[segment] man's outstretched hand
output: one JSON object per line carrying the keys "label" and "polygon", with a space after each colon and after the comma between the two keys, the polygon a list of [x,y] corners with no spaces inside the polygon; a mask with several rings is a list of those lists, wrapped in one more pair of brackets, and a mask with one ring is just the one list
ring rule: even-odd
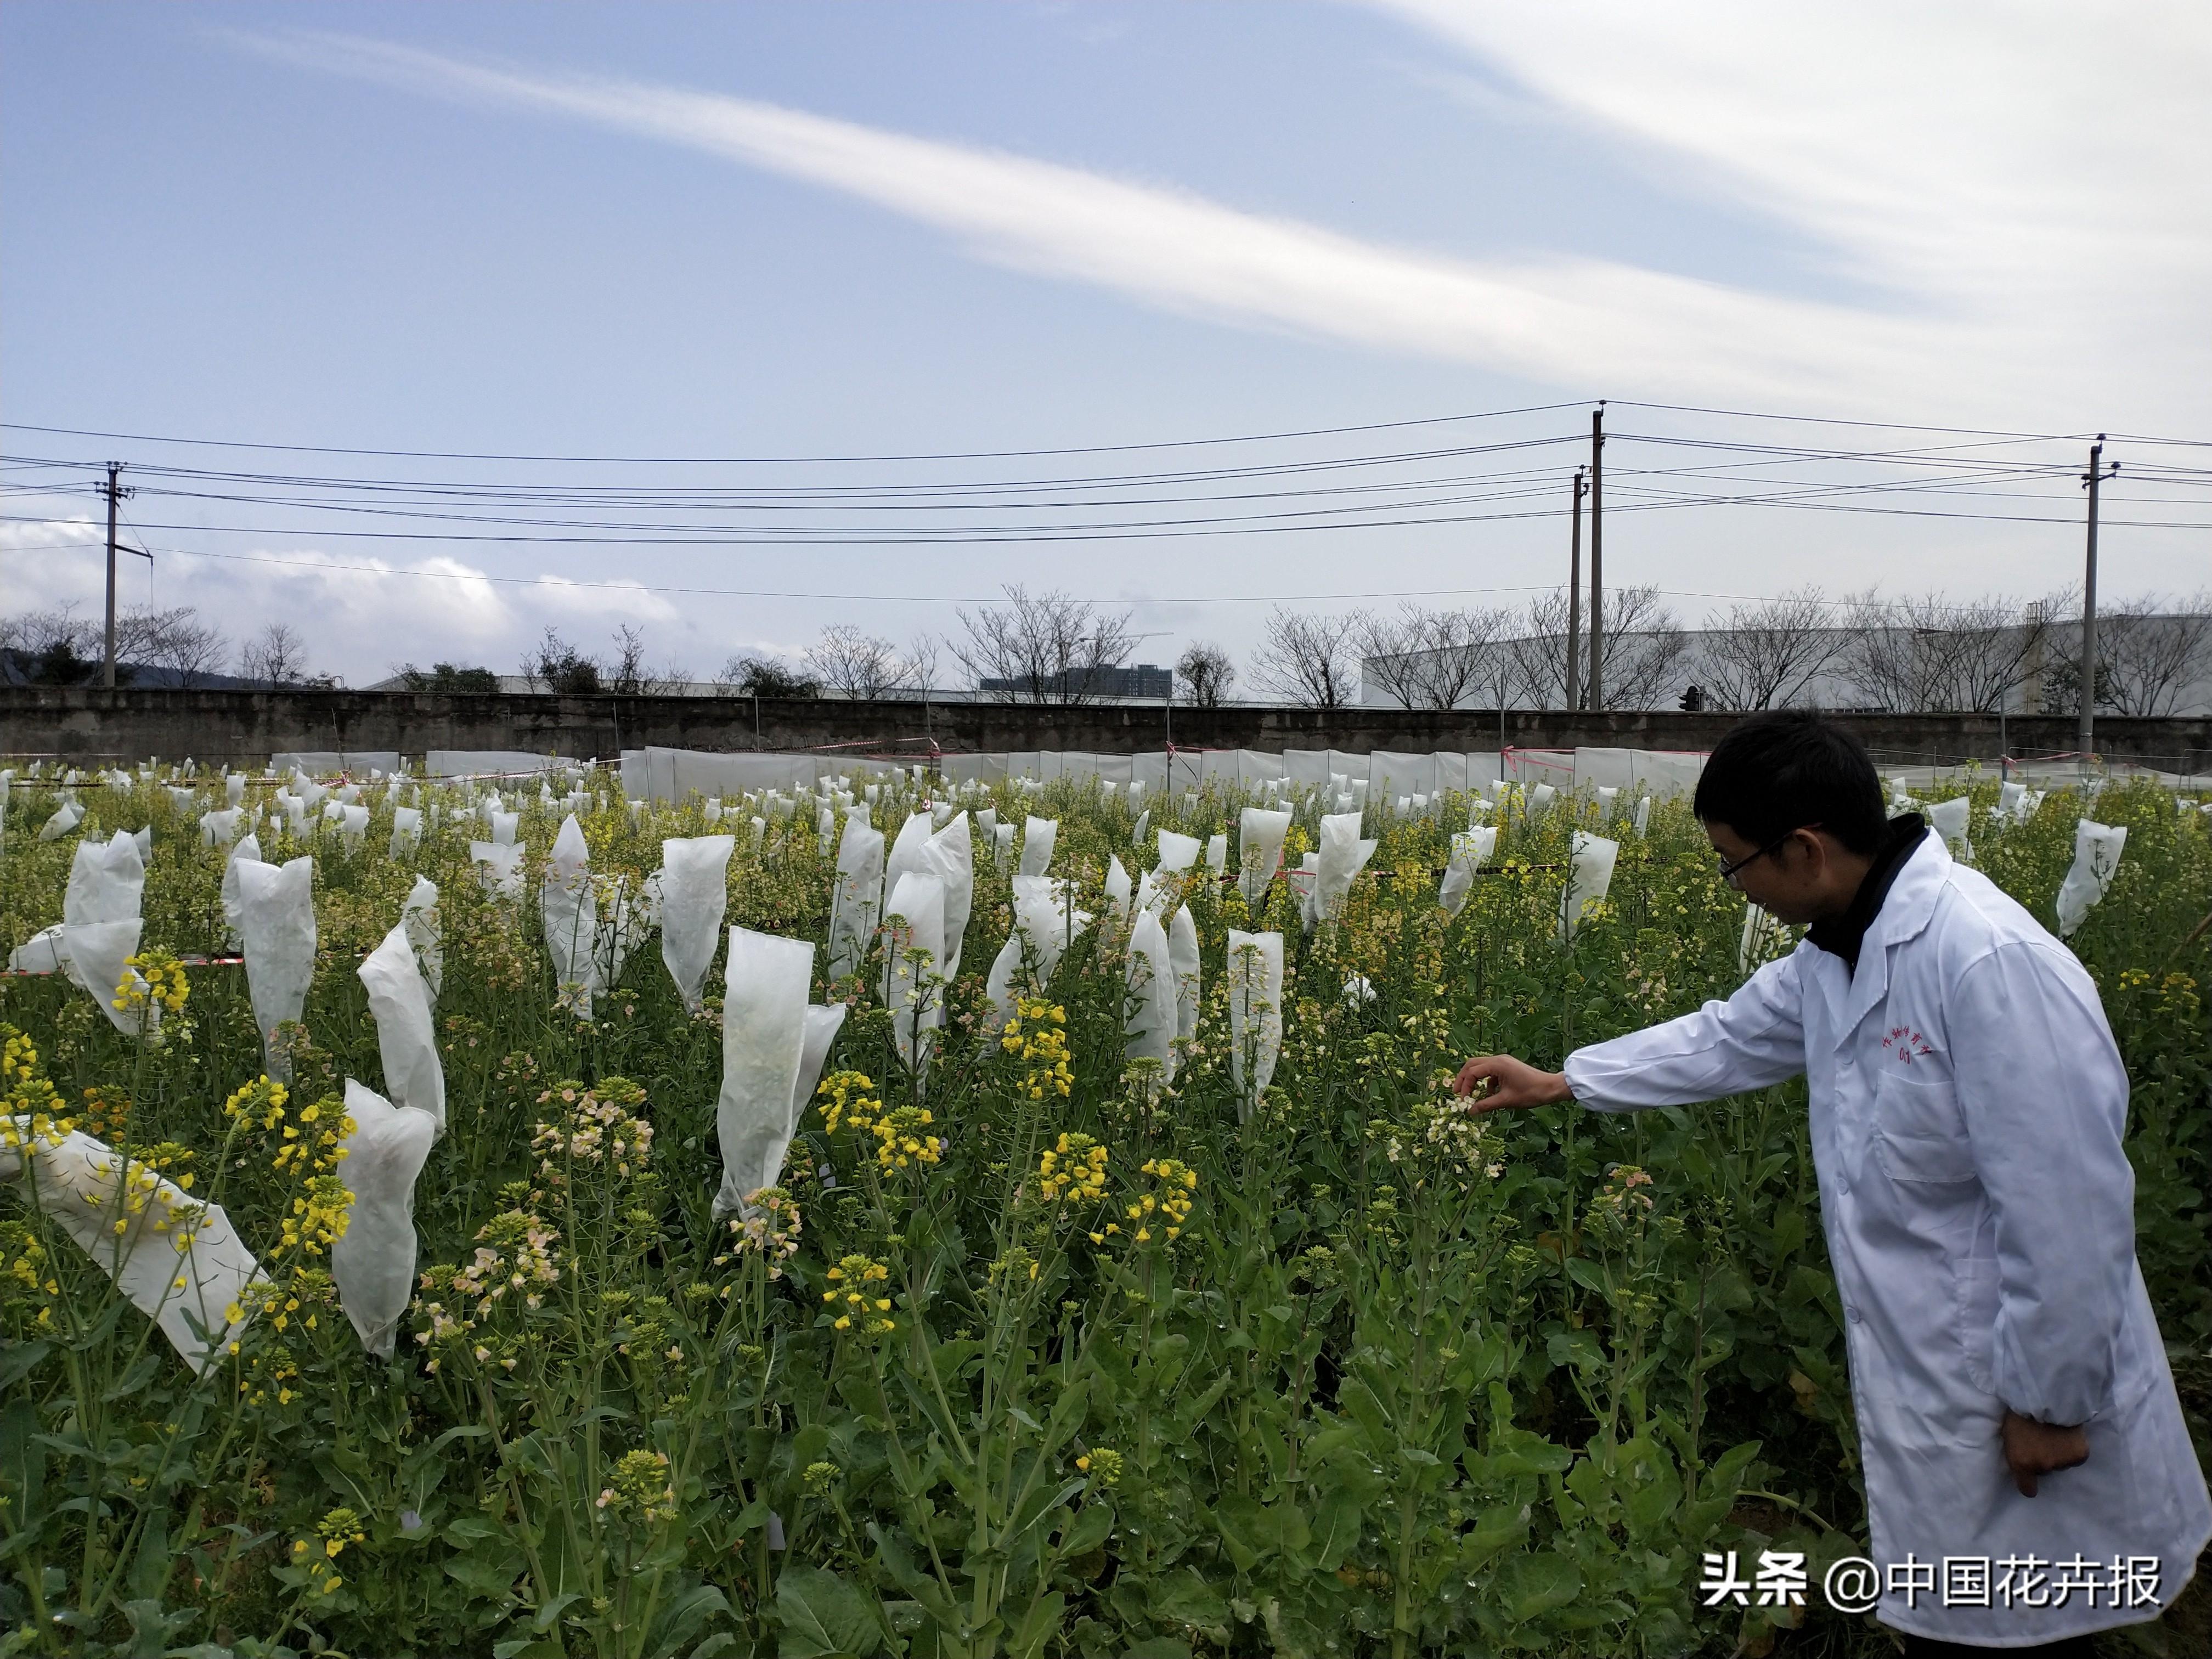
{"label": "man's outstretched hand", "polygon": [[[1572,1098],[1564,1073],[1545,1072],[1509,1055],[1491,1055],[1471,1058],[1460,1071],[1454,1084],[1455,1093],[1469,1100],[1469,1110],[1480,1112],[1560,1103]],[[1486,1081],[1491,1085],[1486,1092],[1478,1092]]]}
{"label": "man's outstretched hand", "polygon": [[2004,1455],[2018,1491],[2027,1498],[2037,1496],[2039,1477],[2078,1466],[2087,1462],[2090,1449],[2082,1427],[2052,1425],[2007,1410],[2002,1419],[2002,1432]]}

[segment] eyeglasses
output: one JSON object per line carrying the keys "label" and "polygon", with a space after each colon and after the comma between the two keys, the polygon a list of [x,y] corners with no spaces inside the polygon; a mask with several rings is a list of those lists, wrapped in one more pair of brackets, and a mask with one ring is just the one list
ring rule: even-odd
{"label": "eyeglasses", "polygon": [[1794,829],[1759,848],[1744,858],[1733,863],[1717,857],[1719,877],[1723,883],[1733,887],[1737,885],[1736,878],[1741,872],[1759,860],[1771,854],[1794,837],[1800,829],[1812,830],[1823,828],[1823,824],[1814,823]]}

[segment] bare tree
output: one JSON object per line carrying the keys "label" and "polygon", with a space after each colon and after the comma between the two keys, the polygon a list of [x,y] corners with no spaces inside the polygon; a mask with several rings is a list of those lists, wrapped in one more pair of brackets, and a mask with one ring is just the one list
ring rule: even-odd
{"label": "bare tree", "polygon": [[271,621],[243,646],[239,665],[242,676],[273,690],[300,685],[309,679],[306,641],[289,623]]}
{"label": "bare tree", "polygon": [[1840,664],[1863,702],[1887,712],[1990,712],[2000,708],[2030,678],[2045,650],[2051,606],[2027,605],[2000,594],[1956,604],[1938,596],[1881,600],[1870,590],[1852,599],[1848,621],[1850,638]]}
{"label": "bare tree", "polygon": [[1279,606],[1271,611],[1252,660],[1256,679],[1262,688],[1300,706],[1331,709],[1351,705],[1356,700],[1359,665],[1353,647],[1361,614],[1323,615],[1289,611]]}
{"label": "bare tree", "polygon": [[1501,653],[1509,667],[1509,681],[1513,696],[1533,708],[1556,708],[1565,704],[1565,662],[1568,599],[1564,589],[1534,597],[1528,604],[1518,633],[1504,643]]}
{"label": "bare tree", "polygon": [[[167,671],[178,688],[190,689],[201,684],[218,672],[229,653],[229,642],[218,628],[200,619],[194,607],[184,606],[161,611],[131,612],[134,659],[149,665]],[[118,618],[118,652],[121,655],[124,625]]]}
{"label": "bare tree", "polygon": [[1018,585],[1008,585],[1006,603],[959,614],[967,638],[953,643],[954,653],[975,679],[978,690],[1006,700],[1081,704],[1099,695],[1100,671],[1124,665],[1136,644],[1128,611],[1111,613],[1056,591],[1032,594]]}
{"label": "bare tree", "polygon": [[803,653],[807,666],[830,695],[859,700],[872,700],[891,691],[905,689],[913,680],[912,665],[902,658],[891,642],[871,635],[854,625],[840,623],[824,627],[816,642]]}
{"label": "bare tree", "polygon": [[1407,709],[1455,708],[1486,683],[1486,672],[1508,625],[1505,613],[1495,611],[1431,610],[1408,602],[1395,615],[1355,614],[1364,684],[1371,681]]}
{"label": "bare tree", "polygon": [[1851,646],[1852,635],[1817,586],[1808,586],[1775,599],[1732,606],[1724,623],[1705,635],[1698,670],[1710,707],[1728,710],[1759,710],[1790,704]]}
{"label": "bare tree", "polygon": [[1601,657],[1605,708],[1631,709],[1672,705],[1672,686],[1690,646],[1677,614],[1662,602],[1656,586],[1615,587],[1607,594],[1607,616]]}
{"label": "bare tree", "polygon": [[2103,611],[2099,618],[2098,701],[2118,714],[2171,716],[2191,688],[2212,674],[2212,592],[2200,591],[2172,611],[2162,610],[2154,599],[2124,601]]}
{"label": "bare tree", "polygon": [[945,644],[940,638],[925,630],[915,635],[908,647],[906,656],[910,687],[921,691],[926,702],[936,688]]}
{"label": "bare tree", "polygon": [[1180,656],[1174,669],[1189,688],[1190,701],[1198,707],[1212,708],[1219,706],[1237,672],[1227,650],[1212,641],[1194,641]]}

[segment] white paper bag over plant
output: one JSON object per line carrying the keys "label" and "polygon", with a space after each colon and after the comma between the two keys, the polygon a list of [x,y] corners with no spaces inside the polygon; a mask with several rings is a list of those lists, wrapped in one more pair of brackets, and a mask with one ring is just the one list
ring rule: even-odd
{"label": "white paper bag over plant", "polygon": [[738,1213],[750,1194],[776,1183],[793,1128],[793,1103],[803,1062],[814,951],[812,944],[732,927],[729,931],[723,1011],[724,1068],[716,1121],[724,1173],[713,1206],[717,1220]]}
{"label": "white paper bag over plant", "polygon": [[1297,903],[1302,930],[1310,933],[1316,923],[1316,894],[1319,876],[1320,855],[1318,852],[1310,852],[1303,854],[1299,870],[1287,873],[1286,882]]}
{"label": "white paper bag over plant", "polygon": [[1158,856],[1156,870],[1162,872],[1183,872],[1194,868],[1203,845],[1198,837],[1163,829],[1158,832]]}
{"label": "white paper bag over plant", "polygon": [[470,843],[470,860],[478,866],[477,874],[483,890],[508,902],[520,902],[523,895],[524,862],[526,849],[522,844],[490,842],[473,841]]}
{"label": "white paper bag over plant", "polygon": [[589,1018],[599,985],[597,973],[598,894],[589,872],[587,844],[574,813],[565,818],[556,836],[540,893],[542,921],[547,951],[563,996],[573,998],[580,1016]]}
{"label": "white paper bag over plant", "polygon": [[927,812],[917,811],[906,817],[888,854],[884,878],[885,894],[896,889],[900,878],[908,873],[934,873],[927,850],[932,836],[932,823]]}
{"label": "white paper bag over plant", "polygon": [[1637,805],[1633,822],[1634,831],[1639,838],[1646,836],[1653,799],[1648,795],[1639,798]]}
{"label": "white paper bag over plant", "polygon": [[1218,878],[1225,872],[1228,838],[1225,831],[1214,834],[1208,838],[1206,847],[1206,862],[1210,872]]}
{"label": "white paper bag over plant", "polygon": [[202,1373],[223,1355],[243,1321],[230,1322],[228,1310],[246,1301],[249,1289],[261,1276],[258,1262],[237,1236],[222,1207],[204,1203],[141,1164],[82,1133],[33,1134],[28,1118],[0,1118],[0,1177],[34,1192],[37,1204],[111,1279],[139,1311],[152,1319],[188,1366]]}
{"label": "white paper bag over plant", "polygon": [[1048,872],[1056,839],[1059,824],[1057,820],[1028,817],[1025,822],[1018,874],[1024,877],[1042,877]]}
{"label": "white paper bag over plant", "polygon": [[413,1210],[416,1186],[440,1127],[425,1111],[395,1104],[350,1077],[344,1084],[345,1112],[356,1127],[342,1142],[343,1180],[353,1196],[345,1231],[330,1247],[331,1272],[343,1308],[365,1350],[381,1359],[392,1358],[398,1325],[414,1292],[417,1246]]}
{"label": "white paper bag over plant", "polygon": [[423,975],[404,916],[357,969],[376,1026],[386,1094],[399,1104],[422,1111],[442,1133],[447,1123],[446,1086],[434,1029],[430,989]]}
{"label": "white paper bag over plant", "polygon": [[1177,1004],[1176,1037],[1186,1042],[1195,1036],[1200,1007],[1201,981],[1200,945],[1195,924],[1187,907],[1178,907],[1167,926],[1170,970],[1176,980]]}
{"label": "white paper bag over plant", "polygon": [[1117,856],[1110,854],[1103,884],[1104,896],[1112,908],[1115,921],[1125,929],[1129,921],[1133,893],[1133,884],[1128,872]]}
{"label": "white paper bag over plant", "polygon": [[975,812],[975,823],[984,836],[990,839],[995,847],[1000,818],[995,808],[982,808]]}
{"label": "white paper bag over plant", "polygon": [[228,846],[239,835],[242,813],[235,808],[204,812],[199,817],[203,847]]}
{"label": "white paper bag over plant", "polygon": [[417,876],[403,906],[400,925],[405,929],[430,998],[434,1001],[442,987],[442,928],[438,908],[439,894],[436,885],[426,877]]}
{"label": "white paper bag over plant", "polygon": [[59,973],[69,975],[64,924],[56,923],[37,932],[9,953],[8,966],[11,971],[41,974]]}
{"label": "white paper bag over plant", "polygon": [[228,774],[224,779],[226,806],[234,808],[239,806],[243,799],[246,786],[246,778],[243,773]]}
{"label": "white paper bag over plant", "polygon": [[1317,919],[1332,921],[1341,916],[1352,880],[1369,861],[1379,845],[1377,839],[1361,839],[1359,814],[1328,815],[1321,819],[1317,881],[1315,891],[1315,908]]}
{"label": "white paper bag over plant", "polygon": [[1620,851],[1620,842],[1577,830],[1572,836],[1568,878],[1562,896],[1559,933],[1561,942],[1570,941],[1591,909],[1605,901]]}
{"label": "white paper bag over plant", "polygon": [[701,837],[664,839],[660,881],[660,921],[663,959],[688,1009],[696,1015],[703,1006],[702,988],[721,938],[727,905],[727,868],[734,850],[734,836],[721,835]]}
{"label": "white paper bag over plant", "polygon": [[1777,919],[1754,902],[1747,902],[1739,942],[1739,972],[1746,976],[1775,954],[1775,946],[1787,937],[1785,929]]}
{"label": "white paper bag over plant", "polygon": [[503,845],[515,843],[520,813],[495,811],[489,814],[492,842]]}
{"label": "white paper bag over plant", "polygon": [[272,1042],[279,1024],[300,1020],[313,975],[317,935],[313,902],[313,860],[304,855],[280,866],[240,860],[234,865],[240,879],[241,933],[252,1006],[263,1039],[268,1074],[279,1081],[290,1080],[290,1057]]}
{"label": "white paper bag over plant", "polygon": [[2077,822],[2075,857],[2056,896],[2055,906],[2060,937],[2068,937],[2076,931],[2089,910],[2104,897],[2118,869],[2128,833],[2126,826],[2108,826],[2084,818]]}
{"label": "white paper bag over plant", "polygon": [[1002,822],[995,825],[992,831],[992,854],[994,866],[1003,868],[1006,861],[1012,854],[1016,831],[1014,824]]}
{"label": "white paper bag over plant", "polygon": [[1283,940],[1280,933],[1249,933],[1231,929],[1224,971],[1229,987],[1232,1072],[1239,1093],[1240,1121],[1249,1120],[1254,1102],[1270,1085],[1279,1050],[1282,1030]]}
{"label": "white paper bag over plant", "polygon": [[832,806],[825,805],[818,807],[816,814],[817,851],[819,856],[828,856],[836,840],[836,811]]}
{"label": "white paper bag over plant", "polygon": [[1971,798],[1961,796],[1930,805],[1926,810],[1926,820],[1929,827],[1936,830],[1959,860],[1971,861],[1973,855],[1968,836],[1972,806]]}
{"label": "white paper bag over plant", "polygon": [[1165,1080],[1172,1081],[1176,1059],[1173,1046],[1177,1030],[1176,988],[1167,934],[1158,917],[1147,910],[1137,916],[1131,932],[1127,962],[1125,1029],[1125,1059],[1158,1060]]}
{"label": "white paper bag over plant", "polygon": [[834,887],[826,970],[830,980],[842,979],[858,972],[873,939],[879,920],[885,851],[883,834],[869,825],[865,805],[848,808],[845,831],[839,848]]}
{"label": "white paper bag over plant", "polygon": [[396,860],[412,854],[420,844],[422,820],[422,809],[401,806],[394,808],[392,830],[388,848],[388,855]]}
{"label": "white paper bag over plant", "polygon": [[64,798],[57,810],[46,821],[41,829],[38,839],[43,842],[53,841],[75,830],[82,820],[83,811],[75,800]]}
{"label": "white paper bag over plant", "polygon": [[1454,834],[1447,868],[1439,887],[1438,903],[1449,915],[1457,916],[1471,891],[1476,873],[1494,854],[1498,831],[1494,826],[1480,825]]}
{"label": "white paper bag over plant", "polygon": [[370,815],[370,808],[361,805],[346,805],[341,807],[342,816],[338,825],[342,848],[349,856],[358,852],[364,842]]}
{"label": "white paper bag over plant", "polygon": [[942,1013],[942,990],[927,982],[940,973],[945,952],[945,891],[943,881],[934,875],[912,872],[902,876],[885,903],[886,960],[882,987],[882,1000],[892,1016],[894,1035],[908,1067],[919,1070],[926,1060],[931,1030],[938,1024]]}
{"label": "white paper bag over plant", "polygon": [[944,921],[945,963],[940,970],[948,982],[957,975],[964,945],[964,936],[972,913],[974,871],[970,825],[967,813],[963,810],[946,822],[928,841],[924,867],[940,879],[945,888]]}
{"label": "white paper bag over plant", "polygon": [[1292,816],[1288,811],[1248,807],[1242,810],[1239,834],[1240,888],[1249,911],[1256,915],[1264,905],[1267,890],[1280,865],[1283,846]]}

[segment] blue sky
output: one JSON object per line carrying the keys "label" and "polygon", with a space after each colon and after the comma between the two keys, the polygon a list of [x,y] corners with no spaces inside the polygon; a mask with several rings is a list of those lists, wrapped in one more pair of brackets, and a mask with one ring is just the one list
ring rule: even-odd
{"label": "blue sky", "polygon": [[[1121,444],[1350,426],[1604,398],[2039,433],[2209,438],[2211,29],[2201,8],[2144,6],[2094,32],[2060,6],[1855,7],[1848,31],[1790,8],[1377,5],[84,6],[17,0],[0,18],[0,419],[31,425],[300,445],[562,456],[879,456]],[[220,451],[11,430],[10,455],[149,468],[128,512],[158,560],[126,575],[125,599],[197,604],[239,633],[278,617],[304,628],[320,665],[362,684],[400,660],[450,657],[507,667],[549,622],[593,647],[624,619],[695,673],[740,650],[796,650],[835,620],[903,640],[1011,580],[1133,604],[1149,659],[1200,635],[1248,647],[1273,596],[1479,589],[1443,603],[1516,605],[1563,571],[1565,516],[1264,534],[961,544],[697,547],[338,538],[369,519],[157,494],[161,465],[472,482],[909,485],[1182,467],[1192,452],[990,461],[608,469]],[[1658,584],[1685,617],[1796,586],[2041,593],[2075,575],[2075,526],[1711,506],[1608,520],[1610,579]],[[82,470],[16,469],[0,554],[9,610],[95,596]],[[2179,474],[2117,495],[2106,546],[2110,592],[2185,592],[2212,570],[2200,488]],[[1587,428],[1576,408],[1475,424],[1200,451],[1210,465],[1326,460],[1421,444],[1559,438]],[[1940,437],[1615,409],[1620,432],[1818,447],[1935,445]],[[2058,476],[1980,482],[1944,507],[2064,520],[2079,494]],[[1575,449],[1553,444],[1513,462],[1562,506]],[[1680,456],[1624,437],[1607,455],[1621,479]],[[2198,465],[2209,452],[2115,442],[2142,467]],[[1864,481],[1850,463],[1803,461],[1762,480]],[[2007,459],[2080,465],[2070,442],[2007,447]],[[830,593],[785,600],[656,590]]]}

